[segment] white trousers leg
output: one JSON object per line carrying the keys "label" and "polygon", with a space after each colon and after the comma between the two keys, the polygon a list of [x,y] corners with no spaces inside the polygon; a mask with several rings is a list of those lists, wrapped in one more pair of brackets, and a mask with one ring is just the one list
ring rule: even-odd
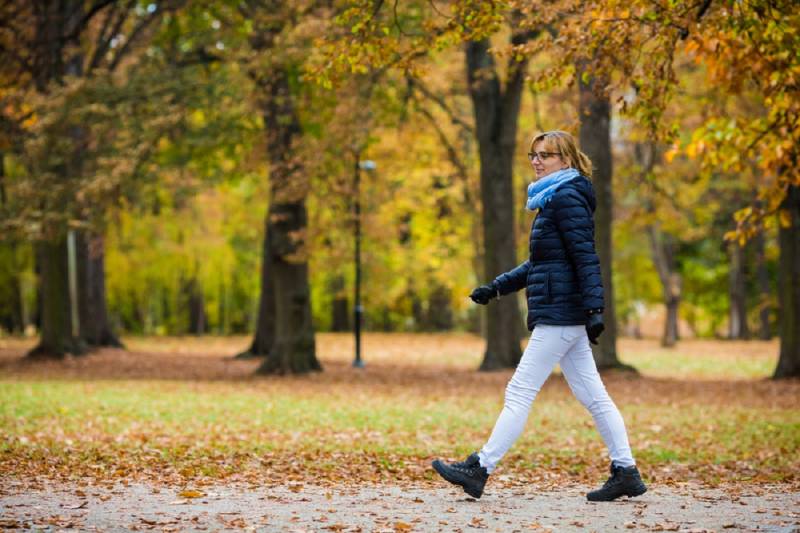
{"label": "white trousers leg", "polygon": [[574,395],[589,410],[608,449],[611,460],[622,466],[630,466],[635,464],[630,448],[624,422],[619,411],[607,393],[596,367],[584,326],[563,326],[537,325],[517,368],[506,388],[504,407],[487,442],[479,453],[480,462],[490,474],[503,456],[522,433],[527,420],[531,405],[556,364],[560,364],[563,373]]}

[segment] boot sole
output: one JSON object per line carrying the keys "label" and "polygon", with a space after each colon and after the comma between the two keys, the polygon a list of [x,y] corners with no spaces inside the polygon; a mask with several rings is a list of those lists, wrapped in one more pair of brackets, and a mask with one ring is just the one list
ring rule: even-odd
{"label": "boot sole", "polygon": [[452,476],[443,464],[438,459],[432,462],[433,467],[439,475],[447,481],[462,488],[467,494],[474,498],[479,499],[482,495],[483,491],[477,491],[465,485],[463,479],[456,476]]}

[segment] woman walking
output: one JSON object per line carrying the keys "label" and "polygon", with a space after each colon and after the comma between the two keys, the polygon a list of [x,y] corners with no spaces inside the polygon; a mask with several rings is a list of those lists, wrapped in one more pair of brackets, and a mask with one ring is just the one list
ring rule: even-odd
{"label": "woman walking", "polygon": [[433,468],[447,481],[459,485],[471,496],[479,499],[490,474],[523,430],[533,401],[555,366],[559,364],[572,392],[589,411],[608,449],[611,461],[611,475],[602,488],[586,494],[589,501],[611,501],[623,495],[631,497],[641,495],[647,490],[641,478],[632,455],[623,419],[604,387],[593,358],[589,342],[596,343],[604,328],[602,316],[604,299],[599,261],[595,251],[593,214],[596,204],[591,181],[591,161],[577,148],[574,138],[567,132],[553,131],[537,135],[531,143],[528,156],[538,179],[528,187],[527,210],[539,210],[530,233],[528,260],[512,270],[496,277],[490,284],[476,288],[469,297],[477,303],[485,306],[492,299],[525,288],[528,308],[527,325],[532,334],[527,347],[506,389],[504,406],[488,441],[479,452],[471,454],[464,462],[448,464],[438,460],[433,461]]}

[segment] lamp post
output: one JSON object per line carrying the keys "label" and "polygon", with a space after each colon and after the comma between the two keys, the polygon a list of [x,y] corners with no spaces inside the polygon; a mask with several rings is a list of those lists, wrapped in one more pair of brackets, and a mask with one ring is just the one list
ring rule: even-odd
{"label": "lamp post", "polygon": [[361,247],[361,234],[360,215],[361,211],[360,200],[360,170],[374,171],[377,168],[375,162],[370,160],[360,161],[356,157],[355,174],[355,197],[354,201],[355,219],[354,231],[355,245],[355,283],[354,312],[355,356],[353,363],[353,367],[362,369],[365,365],[361,357],[361,326],[363,311],[361,300],[360,288],[361,284],[361,259],[360,255]]}

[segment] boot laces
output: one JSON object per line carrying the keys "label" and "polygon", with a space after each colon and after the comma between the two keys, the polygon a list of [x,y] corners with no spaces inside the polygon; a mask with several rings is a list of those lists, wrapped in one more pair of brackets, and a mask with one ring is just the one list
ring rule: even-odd
{"label": "boot laces", "polygon": [[472,476],[480,466],[479,459],[475,454],[471,455],[465,460],[461,462],[452,463],[450,466],[468,475]]}
{"label": "boot laces", "polygon": [[611,475],[605,483],[604,482],[603,489],[608,488],[612,486],[621,482],[623,474],[623,469],[621,466],[611,465]]}

